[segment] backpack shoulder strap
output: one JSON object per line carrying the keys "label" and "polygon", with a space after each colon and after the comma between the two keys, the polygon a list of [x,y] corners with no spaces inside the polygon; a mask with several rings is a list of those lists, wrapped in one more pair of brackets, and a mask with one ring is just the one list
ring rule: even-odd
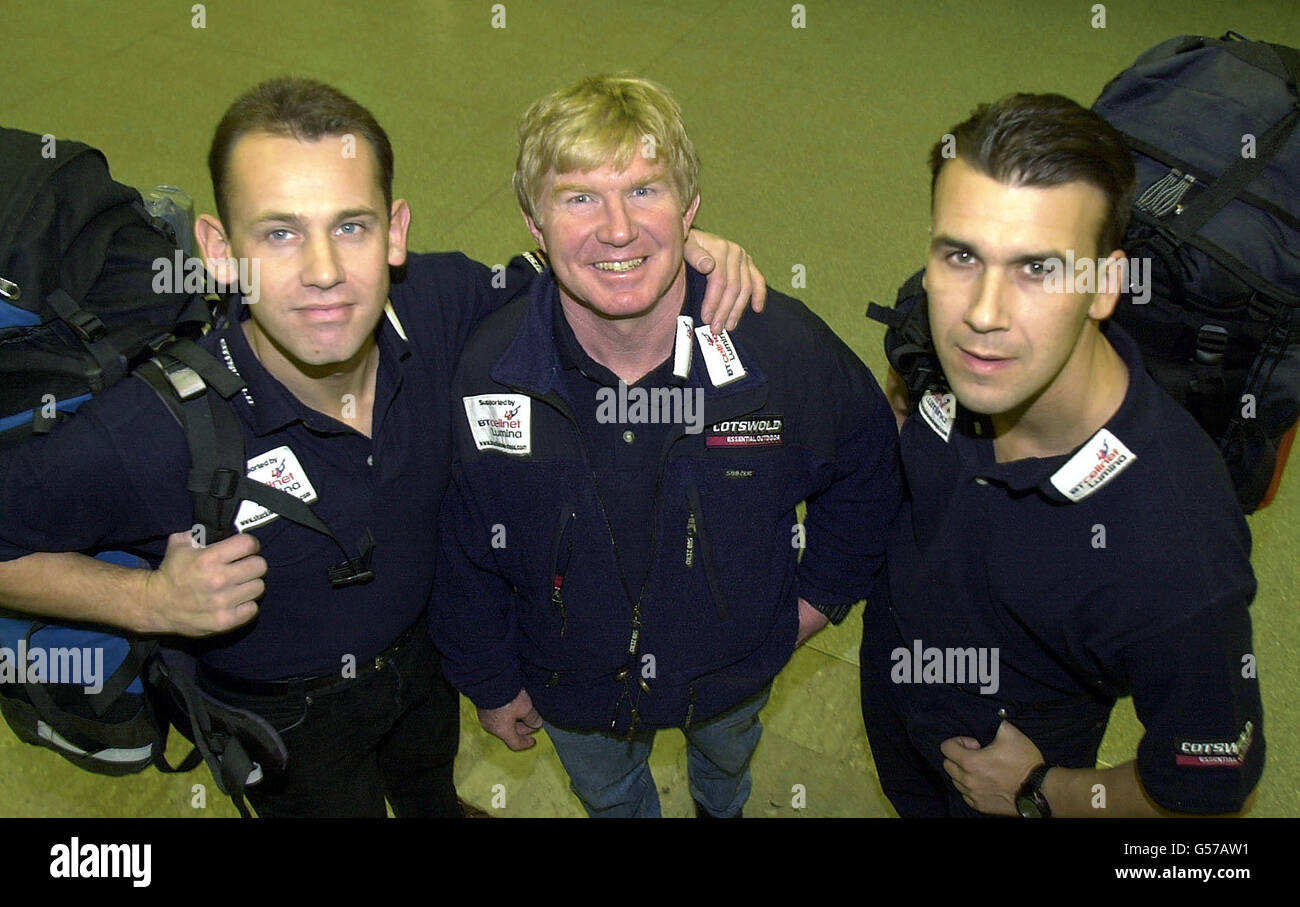
{"label": "backpack shoulder strap", "polygon": [[924,269],[912,275],[899,289],[894,308],[888,308],[870,302],[867,313],[868,317],[887,326],[884,344],[887,359],[908,388],[910,409],[914,410],[918,400],[933,387],[946,385],[941,366],[933,347],[928,319],[927,298],[923,285]]}
{"label": "backpack shoulder strap", "polygon": [[245,387],[245,382],[204,349],[191,341],[177,340],[163,347],[157,356],[137,369],[137,374],[154,388],[184,429],[190,447],[192,466],[186,484],[194,502],[195,524],[204,527],[210,540],[219,541],[229,536],[240,503],[247,499],[289,520],[331,538],[344,556],[344,560],[330,569],[329,576],[332,586],[340,587],[368,582],[375,576],[369,564],[374,540],[368,536],[362,540],[358,556],[349,555],[340,540],[306,503],[291,494],[247,478],[243,431],[229,399]]}

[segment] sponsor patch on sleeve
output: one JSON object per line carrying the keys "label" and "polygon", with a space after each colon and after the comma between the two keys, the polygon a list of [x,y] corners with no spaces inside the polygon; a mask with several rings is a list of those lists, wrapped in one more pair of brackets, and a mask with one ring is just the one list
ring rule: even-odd
{"label": "sponsor patch on sleeve", "polygon": [[1208,741],[1180,740],[1175,743],[1177,765],[1187,767],[1216,768],[1238,768],[1242,766],[1253,741],[1254,722],[1247,721],[1237,739]]}
{"label": "sponsor patch on sleeve", "polygon": [[923,395],[918,406],[918,410],[923,419],[944,441],[948,443],[956,414],[956,405],[955,396],[951,392],[943,394],[933,391],[929,391]]}
{"label": "sponsor patch on sleeve", "polygon": [[780,414],[759,414],[751,417],[728,420],[711,425],[706,432],[706,447],[711,448],[748,448],[781,446],[784,442],[784,417]]}
{"label": "sponsor patch on sleeve", "polygon": [[[281,446],[247,460],[246,475],[252,480],[295,496],[307,503],[315,502],[318,496],[296,456],[288,446]],[[277,519],[279,514],[249,500],[243,500],[240,505],[236,518],[236,529],[241,532]]]}
{"label": "sponsor patch on sleeve", "polygon": [[464,396],[463,400],[469,425],[478,450],[497,450],[514,455],[523,456],[531,454],[530,396],[515,394],[493,394],[488,395]]}
{"label": "sponsor patch on sleeve", "polygon": [[742,378],[746,375],[746,371],[739,358],[733,343],[727,331],[714,335],[708,324],[694,329],[711,381],[715,387],[720,387]]}
{"label": "sponsor patch on sleeve", "polygon": [[1102,428],[1069,459],[1050,479],[1054,487],[1074,503],[1089,496],[1115,477],[1137,459],[1135,454],[1107,429]]}

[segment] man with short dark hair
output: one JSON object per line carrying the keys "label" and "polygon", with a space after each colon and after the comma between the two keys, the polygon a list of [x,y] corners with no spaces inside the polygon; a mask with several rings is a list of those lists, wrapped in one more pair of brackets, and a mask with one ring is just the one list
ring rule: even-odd
{"label": "man with short dark hair", "polygon": [[[200,342],[248,384],[232,402],[244,434],[250,479],[292,486],[345,545],[367,538],[356,558],[374,571],[369,582],[339,583],[330,571],[343,557],[333,540],[245,500],[235,520],[241,532],[204,548],[191,546],[188,446],[180,426],[146,383],[129,379],[107,390],[44,440],[26,445],[0,463],[0,601],[31,613],[112,624],[139,632],[209,637],[197,645],[200,684],[224,702],[263,715],[282,734],[290,755],[286,771],[248,789],[248,798],[262,816],[384,816],[386,798],[398,816],[459,816],[452,774],[459,724],[457,693],[445,682],[423,618],[433,583],[436,509],[448,481],[451,370],[473,326],[520,287],[496,288],[489,270],[458,253],[407,255],[408,206],[392,195],[393,154],[386,135],[369,111],[329,85],[286,77],[261,84],[234,103],[216,130],[210,160],[219,217],[201,216],[195,230],[209,266],[226,286],[236,284],[237,261],[258,260],[260,285],[231,308],[231,322]],[[131,571],[68,552],[121,548],[144,556],[156,569]],[[404,279],[390,285],[389,269],[405,265]],[[730,292],[714,301],[744,304]]]}
{"label": "man with short dark hair", "polygon": [[[1060,95],[1019,95],[979,108],[932,151],[932,221],[925,279],[930,334],[943,379],[910,407],[896,374],[891,381],[909,494],[888,551],[888,574],[866,609],[862,655],[863,714],[882,786],[901,815],[1109,816],[1236,812],[1244,806],[1263,769],[1264,741],[1248,610],[1255,591],[1249,537],[1219,453],[1193,420],[1145,374],[1135,342],[1108,320],[1121,296],[1124,256],[1120,246],[1134,189],[1133,165],[1121,138],[1103,119]],[[1146,731],[1134,759],[1110,768],[1096,768],[1098,748],[1116,698],[1130,694]],[[1086,263],[1087,268],[1062,275],[1062,261]]]}

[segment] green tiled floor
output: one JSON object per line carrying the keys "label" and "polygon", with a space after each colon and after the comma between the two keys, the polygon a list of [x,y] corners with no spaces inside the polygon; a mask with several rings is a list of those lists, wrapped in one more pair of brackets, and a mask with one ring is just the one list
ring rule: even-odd
{"label": "green tiled floor", "polygon": [[[6,0],[0,8],[6,35],[6,63],[0,82],[0,123],[89,142],[105,149],[117,178],[138,185],[170,182],[188,188],[201,211],[213,210],[204,161],[212,127],[234,96],[264,77],[292,71],[332,81],[370,107],[394,138],[398,192],[412,203],[415,249],[460,249],[492,265],[531,244],[509,189],[516,118],[532,98],[585,72],[632,69],[674,89],[704,162],[700,224],[746,243],[774,286],[789,291],[793,266],[806,268],[806,288],[795,291],[882,376],[879,327],[862,318],[868,299],[885,300],[922,259],[928,208],[927,148],[976,103],[1013,90],[1058,91],[1089,104],[1106,80],[1152,44],[1177,33],[1219,34],[1231,27],[1252,36],[1300,46],[1300,23],[1293,0],[1108,2],[1106,28],[1091,28],[1091,4],[1001,0],[984,3],[807,0],[805,29],[791,28],[792,4],[783,0],[665,0],[658,2],[505,1],[506,29],[492,29],[492,4],[475,0],[351,2],[209,2],[204,28],[194,28],[191,3]],[[856,654],[861,625],[857,615],[801,650],[777,681],[755,763],[750,815],[885,816],[891,811],[876,785],[858,710]],[[1251,518],[1260,591],[1253,610],[1270,757],[1254,815],[1299,816],[1300,578],[1293,550],[1300,533],[1300,466],[1271,508]],[[180,777],[151,773],[119,780],[91,776],[0,731],[0,816],[232,816],[204,769]],[[480,730],[466,702],[457,779],[465,797],[504,816],[581,814],[545,736],[533,751],[516,755]],[[664,732],[652,761],[667,815],[690,814],[681,734]],[[1142,730],[1126,701],[1116,710],[1101,753],[1111,763],[1130,758]]]}

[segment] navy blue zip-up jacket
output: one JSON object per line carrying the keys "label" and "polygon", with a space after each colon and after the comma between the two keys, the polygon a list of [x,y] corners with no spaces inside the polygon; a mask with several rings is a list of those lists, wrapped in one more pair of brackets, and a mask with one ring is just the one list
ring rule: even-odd
{"label": "navy blue zip-up jacket", "polygon": [[[454,385],[453,478],[439,518],[441,556],[429,621],[449,679],[482,709],[504,707],[525,688],[543,718],[565,728],[614,730],[683,726],[715,716],[760,691],[787,662],[796,643],[798,597],[833,613],[860,601],[872,586],[902,494],[895,424],[885,397],[859,358],[801,303],[769,289],[767,312],[747,319],[731,336],[746,376],[715,388],[697,341],[686,389],[703,389],[705,430],[692,434],[675,424],[658,462],[649,571],[644,583],[624,588],[611,514],[602,502],[564,383],[553,329],[559,293],[549,270],[537,280],[528,298],[516,300],[486,320],[462,353]],[[698,321],[704,281],[690,268],[684,313]],[[805,500],[808,512],[800,532],[795,507]]]}

